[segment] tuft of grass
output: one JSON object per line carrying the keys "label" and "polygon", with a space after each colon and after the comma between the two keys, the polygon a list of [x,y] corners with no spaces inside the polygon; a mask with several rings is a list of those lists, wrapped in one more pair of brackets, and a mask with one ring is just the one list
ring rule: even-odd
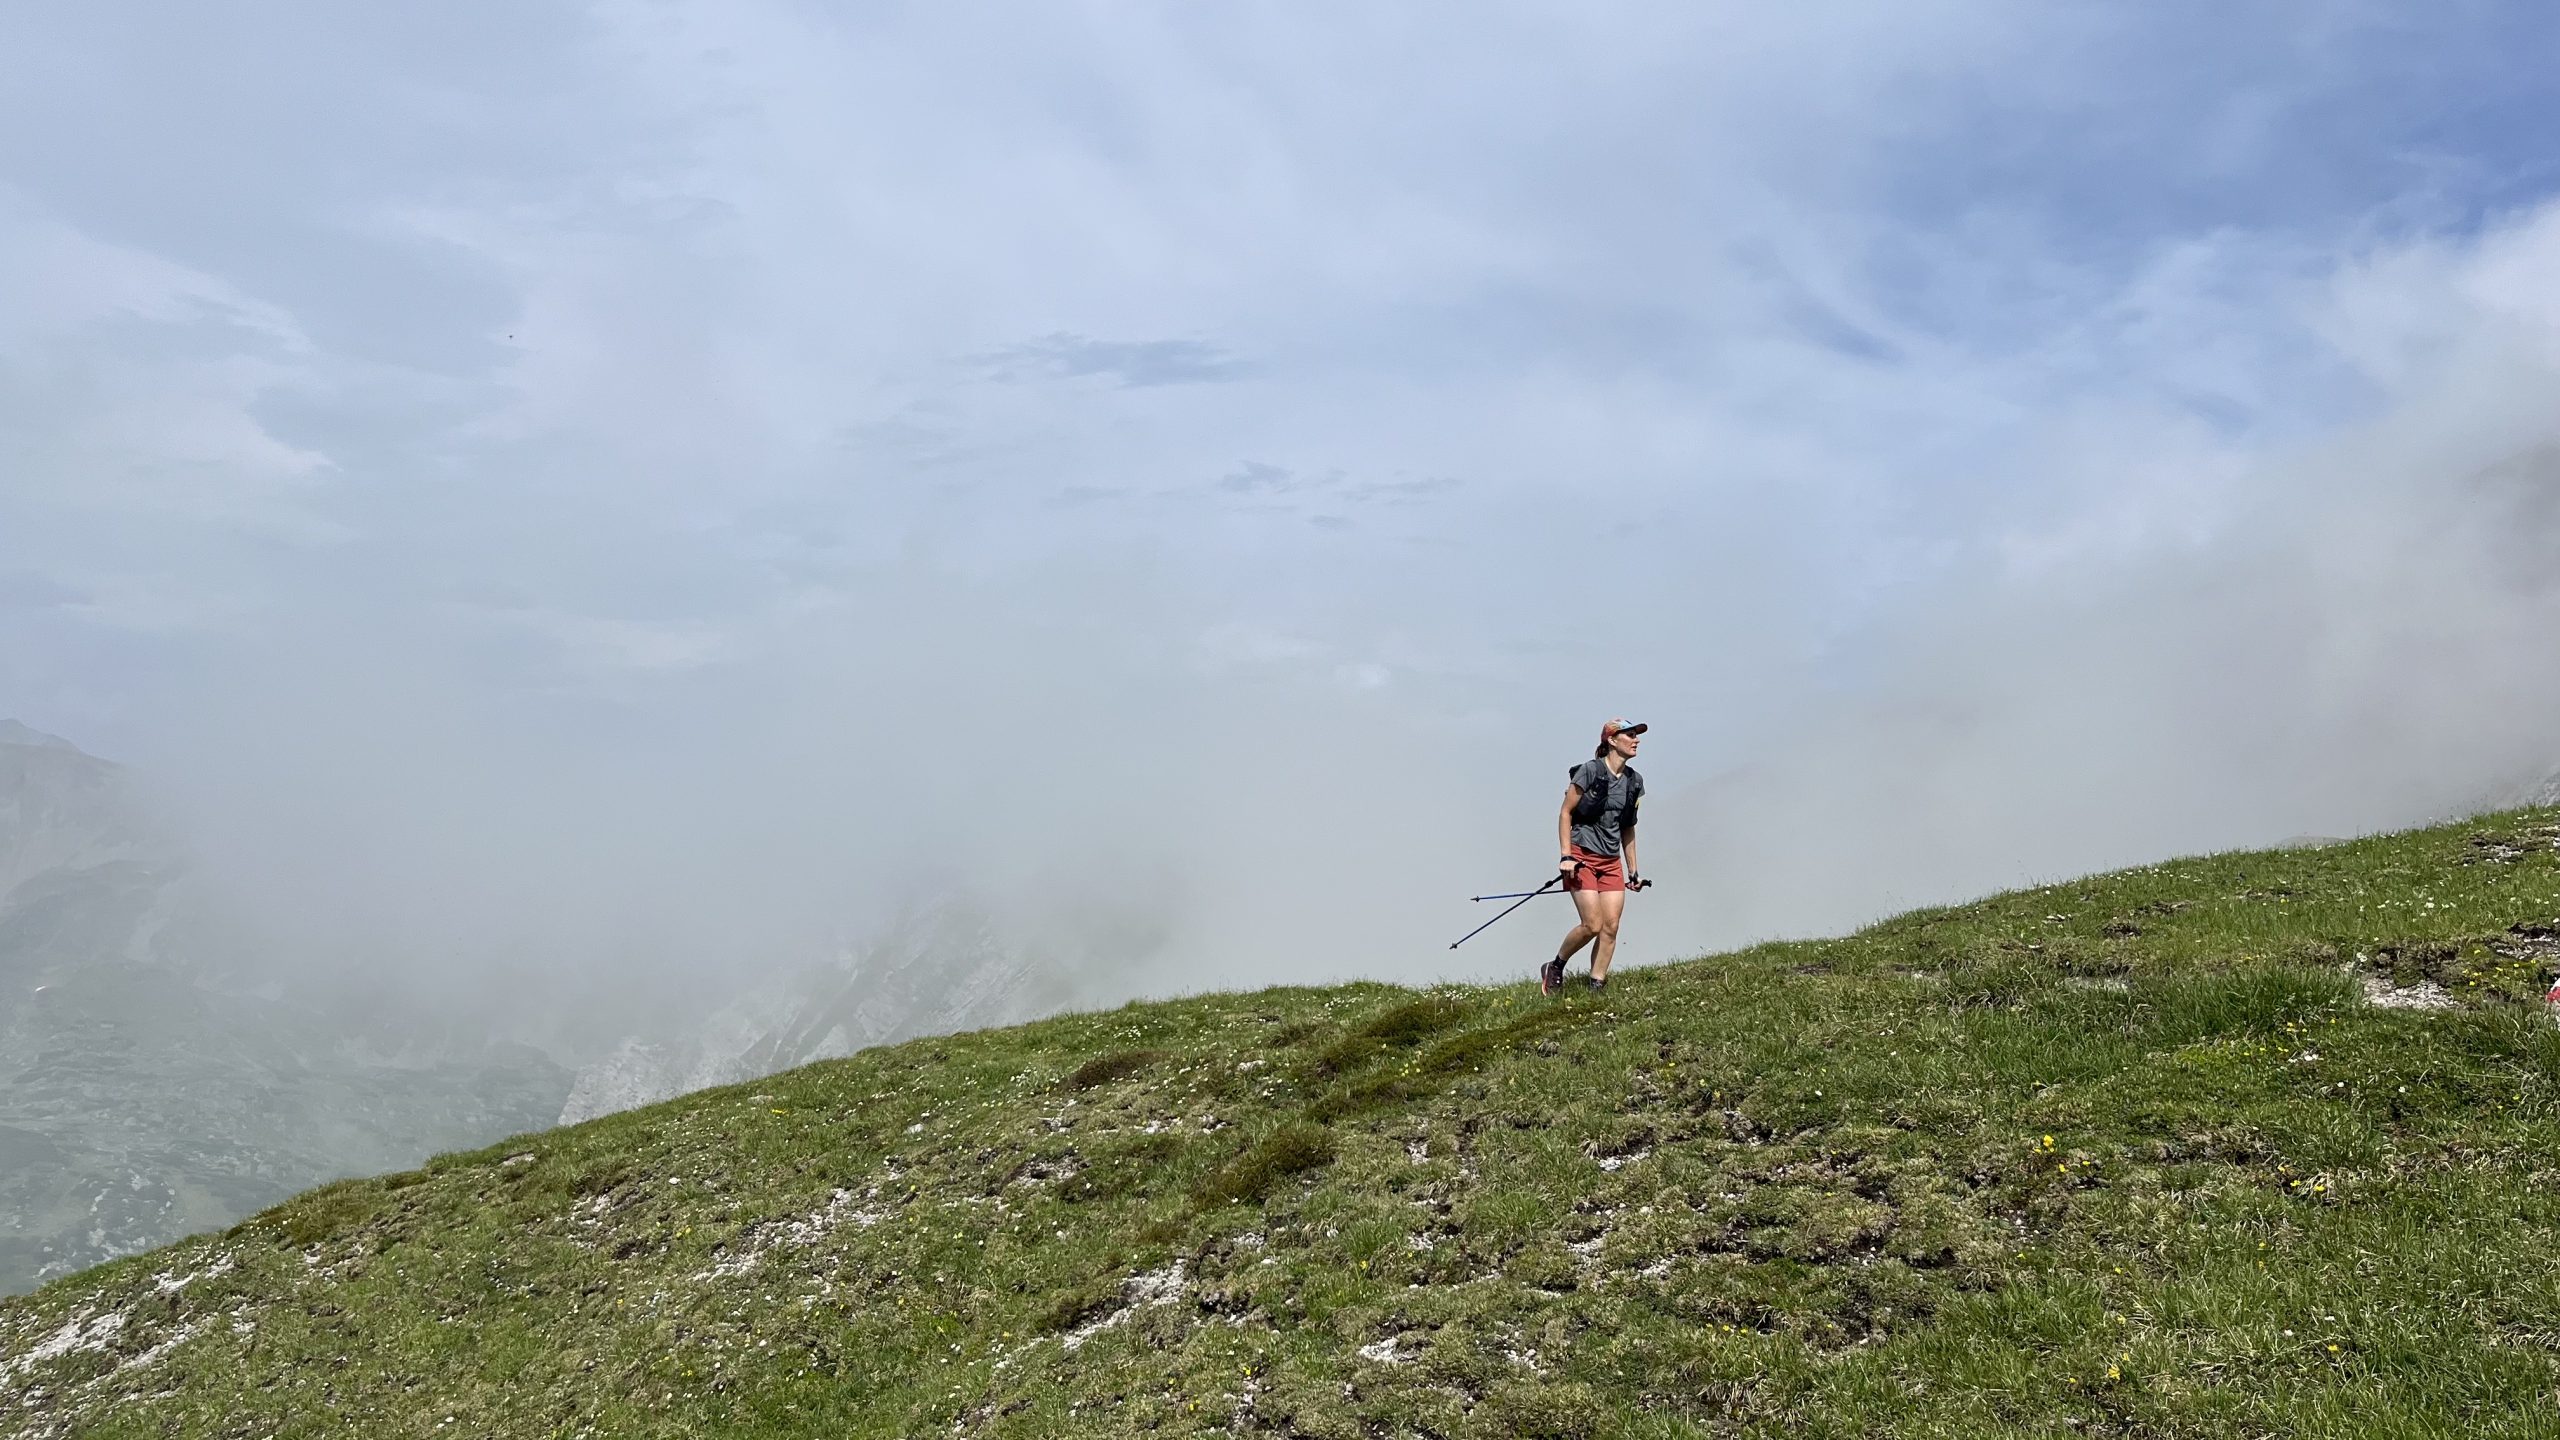
{"label": "tuft of grass", "polygon": [[1194,1199],[1209,1205],[1259,1201],[1285,1180],[1333,1163],[1339,1151],[1331,1131],[1313,1123],[1294,1121],[1284,1124],[1201,1181],[1193,1190]]}
{"label": "tuft of grass", "polygon": [[1116,1279],[1093,1279],[1062,1292],[1039,1320],[1040,1328],[1051,1333],[1069,1332],[1118,1308],[1123,1288]]}
{"label": "tuft of grass", "polygon": [[373,1217],[381,1207],[387,1185],[381,1180],[351,1179],[327,1184],[255,1215],[235,1229],[234,1233],[265,1231],[278,1236],[294,1247],[308,1247],[330,1241],[353,1232]]}
{"label": "tuft of grass", "polygon": [[1057,1189],[1061,1199],[1079,1203],[1123,1200],[1155,1192],[1178,1168],[1178,1163],[1189,1147],[1184,1139],[1174,1134],[1155,1134],[1112,1147],[1094,1156],[1091,1164]]}
{"label": "tuft of grass", "polygon": [[1393,1108],[1431,1090],[1450,1075],[1477,1070],[1508,1049],[1582,1022],[1599,1012],[1586,1008],[1560,1006],[1531,1011],[1495,1026],[1463,1032],[1435,1044],[1404,1067],[1382,1074],[1374,1074],[1337,1086],[1314,1099],[1304,1112],[1309,1120],[1328,1124],[1365,1112]]}
{"label": "tuft of grass", "polygon": [[1364,1022],[1318,1053],[1313,1066],[1319,1075],[1342,1076],[1392,1049],[1411,1047],[1430,1036],[1463,1023],[1469,1016],[1469,1006],[1452,995],[1433,994],[1399,1004]]}
{"label": "tuft of grass", "polygon": [[[568,1175],[567,1188],[570,1194],[581,1197],[603,1196],[646,1178],[647,1170],[627,1156],[608,1153],[577,1165]],[[528,1174],[540,1174],[540,1170],[528,1167]]]}
{"label": "tuft of grass", "polygon": [[1156,1049],[1130,1049],[1096,1056],[1082,1063],[1061,1079],[1060,1088],[1072,1091],[1086,1091],[1132,1077],[1168,1059],[1166,1052]]}
{"label": "tuft of grass", "polygon": [[1470,1007],[1455,996],[1435,994],[1397,1005],[1357,1027],[1354,1033],[1389,1046],[1410,1046],[1429,1036],[1462,1023],[1470,1014]]}

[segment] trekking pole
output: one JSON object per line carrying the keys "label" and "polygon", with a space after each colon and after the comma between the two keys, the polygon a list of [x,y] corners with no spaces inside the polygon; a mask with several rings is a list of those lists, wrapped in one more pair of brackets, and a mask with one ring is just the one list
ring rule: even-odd
{"label": "trekking pole", "polygon": [[1523,905],[1528,899],[1544,893],[1568,878],[1566,874],[1559,873],[1537,889],[1522,895],[1503,911],[1451,943],[1449,948],[1453,950]]}
{"label": "trekking pole", "polygon": [[[1528,892],[1510,892],[1469,897],[1471,901],[1528,898],[1544,892],[1539,890]],[[1655,882],[1649,878],[1630,878],[1627,889],[1631,892],[1649,889]]]}

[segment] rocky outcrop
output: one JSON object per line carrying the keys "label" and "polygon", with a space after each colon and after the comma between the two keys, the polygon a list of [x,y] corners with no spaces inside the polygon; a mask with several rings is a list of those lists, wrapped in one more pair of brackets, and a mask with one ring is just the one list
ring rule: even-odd
{"label": "rocky outcrop", "polygon": [[2516,797],[2508,802],[2506,808],[2522,806],[2560,806],[2560,768],[2556,768],[2538,782],[2520,789]]}

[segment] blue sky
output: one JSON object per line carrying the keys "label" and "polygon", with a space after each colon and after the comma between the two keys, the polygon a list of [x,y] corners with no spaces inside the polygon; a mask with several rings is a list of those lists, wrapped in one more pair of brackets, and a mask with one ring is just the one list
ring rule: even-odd
{"label": "blue sky", "polygon": [[[355,912],[428,908],[412,891],[486,896],[488,913],[577,935],[685,874],[709,932],[748,912],[824,929],[918,859],[1070,889],[1097,843],[1134,857],[1226,944],[1350,845],[1408,851],[1416,885],[1472,894],[1480,872],[1540,854],[1553,774],[1609,713],[1652,714],[1667,777],[1838,769],[1801,748],[1847,715],[2035,713],[1897,764],[1966,795],[2053,790],[1995,764],[2067,733],[2117,756],[2110,825],[1971,800],[1896,842],[1957,855],[1820,914],[1778,907],[1751,924],[1782,929],[2057,864],[2411,815],[2526,759],[2559,676],[2463,624],[2480,597],[2325,589],[2365,553],[2472,574],[2493,522],[2405,545],[2404,517],[2465,506],[2443,490],[2537,444],[2560,13],[2524,4],[1932,5],[459,5],[401,15],[320,5],[43,7],[0,20],[0,708],[187,779],[297,895],[318,867]],[[2038,627],[2061,614],[2142,679],[2124,731],[2010,702],[2054,680]],[[2372,637],[2435,614],[2463,643],[2413,643],[2513,685],[2512,725],[2408,707],[2403,651]],[[966,761],[948,799],[883,824],[877,786],[920,748]],[[2198,664],[2229,623],[2168,603],[2242,584],[2270,649]],[[1410,820],[1342,815],[1385,749],[1408,780]],[[2332,804],[2320,778],[2416,751],[2471,757],[2387,772]],[[1838,744],[1871,756],[1917,734],[1872,719]],[[1406,947],[1439,919],[1409,904],[1377,918]],[[2265,764],[2270,732],[2303,736],[2298,773]],[[2200,754],[2192,796],[2142,767]],[[2498,603],[2531,618],[2549,595],[2519,580]]]}

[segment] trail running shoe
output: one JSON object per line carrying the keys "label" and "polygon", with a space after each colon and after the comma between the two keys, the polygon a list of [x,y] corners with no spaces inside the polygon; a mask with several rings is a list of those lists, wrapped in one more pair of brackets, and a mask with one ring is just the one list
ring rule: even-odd
{"label": "trail running shoe", "polygon": [[1594,992],[1604,992],[1607,982],[1605,977],[1596,977],[1585,975],[1584,980],[1585,987]]}
{"label": "trail running shoe", "polygon": [[1560,957],[1544,963],[1539,972],[1541,995],[1554,995],[1563,988],[1565,963]]}

